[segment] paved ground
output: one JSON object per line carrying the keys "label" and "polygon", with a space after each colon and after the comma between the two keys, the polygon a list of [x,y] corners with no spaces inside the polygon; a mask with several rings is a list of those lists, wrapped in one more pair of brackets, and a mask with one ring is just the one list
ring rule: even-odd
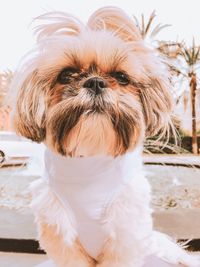
{"label": "paved ground", "polygon": [[25,254],[17,253],[6,253],[0,252],[0,266],[3,267],[33,267],[42,262],[46,260],[46,256],[44,255]]}
{"label": "paved ground", "polygon": [[[41,266],[36,266],[46,260],[46,256],[26,254],[22,254],[4,253],[0,253],[0,266],[3,267],[39,267]],[[158,263],[159,265],[159,267],[168,267],[172,266],[168,264],[156,259],[152,260],[153,259],[149,259],[147,264],[143,267],[158,267]],[[50,264],[49,264],[47,266],[54,266]],[[46,265],[46,264],[44,265],[45,267]]]}
{"label": "paved ground", "polygon": [[168,163],[177,164],[199,165],[200,167],[200,156],[195,156],[191,154],[181,154],[177,155],[167,154],[143,154],[144,162],[158,163],[162,163],[164,164]]}
{"label": "paved ground", "polygon": [[[41,263],[46,261],[46,259],[47,259],[45,255],[38,255],[28,254],[8,253],[4,253],[0,252],[0,266],[3,267],[39,267],[38,264],[40,265]],[[149,258],[148,261],[144,267],[172,267],[172,265],[170,265],[159,260],[154,258]],[[194,253],[199,255],[200,255],[200,253]],[[180,266],[175,266],[177,267],[182,266],[178,265]],[[173,267],[175,267],[174,264]]]}

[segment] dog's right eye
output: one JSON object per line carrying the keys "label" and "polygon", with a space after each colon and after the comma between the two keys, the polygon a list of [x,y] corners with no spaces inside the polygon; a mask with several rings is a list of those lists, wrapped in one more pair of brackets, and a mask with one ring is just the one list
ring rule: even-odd
{"label": "dog's right eye", "polygon": [[79,71],[77,69],[71,68],[65,68],[67,69],[63,69],[58,76],[57,80],[58,82],[58,83],[62,84],[66,84],[70,83],[72,79],[76,79],[78,77]]}
{"label": "dog's right eye", "polygon": [[117,80],[120,85],[124,85],[124,86],[129,84],[130,81],[128,76],[125,72],[117,71],[115,72],[113,72],[112,71],[111,76]]}

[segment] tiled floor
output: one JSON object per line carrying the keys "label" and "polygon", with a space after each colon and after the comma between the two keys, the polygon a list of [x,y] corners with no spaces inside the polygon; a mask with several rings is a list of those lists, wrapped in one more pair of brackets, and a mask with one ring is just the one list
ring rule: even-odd
{"label": "tiled floor", "polygon": [[13,253],[8,253],[0,252],[0,267],[33,267],[42,262],[46,260],[46,256],[44,255],[29,254]]}

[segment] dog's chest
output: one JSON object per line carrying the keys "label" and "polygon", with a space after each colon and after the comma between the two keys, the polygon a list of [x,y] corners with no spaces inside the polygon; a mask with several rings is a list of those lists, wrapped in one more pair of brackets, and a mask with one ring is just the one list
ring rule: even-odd
{"label": "dog's chest", "polygon": [[105,219],[105,215],[108,207],[111,205],[115,198],[123,189],[123,187],[133,179],[137,172],[134,166],[140,167],[141,164],[135,156],[136,152],[127,154],[126,156],[118,157],[114,159],[110,157],[100,156],[88,158],[67,158],[58,156],[47,150],[45,154],[45,165],[46,167],[44,176],[48,181],[51,189],[56,195],[65,209],[72,211],[76,222],[78,236],[82,245],[89,255],[95,258],[99,255],[105,242],[109,237],[111,231]]}

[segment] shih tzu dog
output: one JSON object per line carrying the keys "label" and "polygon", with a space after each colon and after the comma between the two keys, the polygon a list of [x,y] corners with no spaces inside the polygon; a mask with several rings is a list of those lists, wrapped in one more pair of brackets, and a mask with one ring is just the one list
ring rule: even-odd
{"label": "shih tzu dog", "polygon": [[17,97],[14,114],[14,123],[16,131],[21,135],[37,142],[43,142],[46,148],[45,155],[45,169],[42,179],[32,184],[33,207],[38,228],[40,243],[57,267],[137,267],[144,266],[147,259],[153,255],[171,264],[182,264],[189,267],[200,266],[200,260],[190,255],[164,235],[153,230],[150,203],[150,186],[143,173],[141,153],[144,139],[155,134],[161,134],[169,128],[172,102],[169,90],[169,77],[161,61],[154,51],[145,45],[137,28],[129,17],[120,9],[113,7],[106,7],[98,10],[91,16],[86,25],[70,14],[62,12],[49,13],[39,17],[43,24],[37,27],[38,41],[36,48],[25,57],[15,76],[12,86],[17,93]]}

